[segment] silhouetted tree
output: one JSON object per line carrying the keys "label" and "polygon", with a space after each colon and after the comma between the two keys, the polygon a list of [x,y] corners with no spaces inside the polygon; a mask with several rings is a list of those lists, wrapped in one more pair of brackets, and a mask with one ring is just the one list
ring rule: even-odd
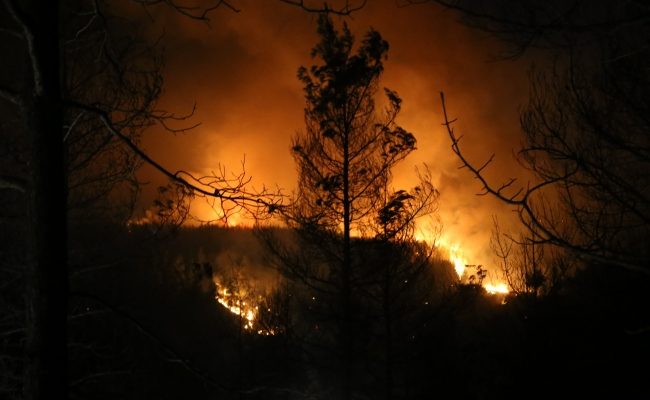
{"label": "silhouetted tree", "polygon": [[[137,190],[133,173],[141,161],[147,162],[191,193],[237,204],[266,207],[268,202],[243,191],[247,178],[243,175],[229,179],[224,175],[201,177],[166,170],[137,146],[141,129],[178,118],[154,107],[161,88],[160,61],[154,47],[138,45],[139,41],[125,33],[123,21],[113,18],[111,9],[105,1],[49,2],[4,0],[2,6],[2,25],[3,49],[13,54],[2,67],[4,77],[0,85],[0,98],[3,102],[2,114],[5,118],[2,154],[10,154],[10,160],[4,159],[0,186],[25,222],[27,233],[19,251],[17,268],[25,283],[25,323],[23,395],[26,399],[67,398],[67,346],[66,339],[68,284],[68,207],[88,210],[89,205],[105,207],[111,203],[104,200],[115,194],[126,194],[127,206]],[[134,1],[146,6],[163,4],[191,18],[207,21],[209,11],[221,6],[231,6],[224,0],[204,8],[184,7],[173,1]]]}
{"label": "silhouetted tree", "polygon": [[549,294],[557,290],[568,275],[575,270],[575,260],[566,249],[553,246],[545,246],[523,234],[515,237],[503,232],[495,218],[490,243],[490,247],[499,260],[499,267],[511,292],[522,294],[530,294],[534,295]]}
{"label": "silhouetted tree", "polygon": [[508,44],[510,49],[502,56],[509,57],[519,57],[533,50],[550,51],[557,54],[588,49],[592,51],[617,51],[619,56],[636,55],[645,52],[644,33],[647,29],[646,23],[650,10],[646,4],[631,0],[614,2],[604,1],[574,0],[568,1],[556,0],[546,1],[542,3],[531,0],[512,2],[508,0],[499,0],[487,2],[476,0],[399,0],[404,4],[418,4],[433,3],[458,12],[462,22],[469,26],[491,34]]}
{"label": "silhouetted tree", "polygon": [[415,137],[395,123],[401,108],[401,98],[393,91],[385,88],[386,104],[383,115],[376,112],[375,99],[388,45],[378,32],[371,30],[365,35],[357,51],[353,52],[354,38],[346,24],[340,33],[327,15],[320,15],[318,27],[320,41],[312,51],[312,56],[320,58],[324,63],[298,69],[298,77],[304,84],[306,102],[305,113],[306,130],[293,139],[292,153],[298,166],[299,179],[297,197],[291,206],[282,210],[288,224],[295,229],[297,246],[288,252],[275,242],[270,246],[280,261],[282,272],[305,288],[303,301],[307,312],[316,317],[308,328],[312,336],[308,339],[328,342],[335,346],[337,377],[343,398],[349,398],[354,393],[355,367],[363,347],[360,338],[367,326],[361,323],[363,288],[381,282],[382,268],[364,267],[365,254],[371,254],[371,247],[353,236],[376,239],[384,243],[411,238],[415,218],[432,211],[437,195],[426,174],[422,174],[420,185],[410,191],[390,190],[391,169],[415,149]]}
{"label": "silhouetted tree", "polygon": [[520,118],[525,140],[517,156],[522,166],[534,174],[535,180],[519,189],[515,188],[513,179],[499,186],[485,180],[483,170],[490,162],[478,167],[463,156],[450,119],[446,116],[453,149],[463,163],[481,182],[486,192],[517,208],[530,240],[539,245],[550,244],[562,247],[589,262],[614,265],[648,274],[648,241],[637,239],[647,237],[650,230],[650,195],[647,171],[650,161],[648,146],[650,76],[646,67],[650,55],[645,40],[648,34],[647,20],[650,10],[646,5],[634,1],[614,2],[598,1],[546,2],[542,4],[525,1],[511,7],[511,2],[478,3],[470,1],[437,2],[461,11],[468,23],[495,35],[513,45],[513,56],[527,53],[552,55],[555,61],[532,73],[530,99]]}

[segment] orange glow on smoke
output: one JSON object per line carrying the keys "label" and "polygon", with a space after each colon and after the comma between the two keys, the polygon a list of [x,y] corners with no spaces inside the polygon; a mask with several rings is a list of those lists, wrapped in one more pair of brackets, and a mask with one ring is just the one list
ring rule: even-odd
{"label": "orange glow on smoke", "polygon": [[[165,90],[160,100],[162,108],[183,114],[198,105],[192,119],[176,127],[202,124],[189,135],[144,134],[142,144],[159,163],[169,168],[187,170],[197,176],[207,175],[222,166],[237,175],[244,158],[246,173],[254,178],[251,185],[283,188],[289,194],[297,181],[296,170],[289,149],[294,132],[304,129],[304,100],[302,83],[295,76],[300,65],[308,67],[317,61],[310,58],[310,50],[317,42],[315,20],[295,11],[294,7],[278,7],[272,2],[257,2],[234,20],[229,13],[215,13],[219,26],[206,41],[205,32],[195,23],[172,24],[174,29],[165,59]],[[412,188],[414,167],[425,162],[430,165],[434,184],[441,191],[440,213],[447,237],[442,254],[450,259],[459,278],[466,273],[465,265],[480,259],[476,255],[487,250],[489,229],[480,224],[496,212],[492,203],[474,195],[478,189],[467,172],[458,170],[458,160],[449,147],[449,140],[442,126],[438,96],[431,96],[443,88],[448,94],[451,117],[458,118],[458,133],[464,135],[463,147],[470,159],[480,160],[491,153],[499,154],[490,169],[496,181],[511,178],[518,164],[507,156],[519,143],[519,107],[526,102],[528,94],[528,60],[494,63],[494,56],[502,51],[501,42],[489,40],[464,26],[436,7],[395,7],[394,2],[373,2],[347,22],[358,38],[372,25],[390,42],[391,49],[381,84],[397,91],[404,101],[398,123],[418,138],[418,150],[393,172],[395,187]],[[225,222],[217,204],[213,207],[198,199],[192,203],[192,214],[200,220],[230,226],[248,227],[253,223],[237,215],[229,216]],[[147,208],[155,196],[155,186],[167,184],[167,179],[146,165],[138,173],[140,180],[153,183],[144,187],[140,207]],[[154,214],[150,211],[141,222],[150,222]],[[422,41],[422,37],[437,37],[436,41]],[[426,240],[431,246],[439,240]],[[203,77],[197,86],[196,76]],[[189,53],[194,61],[187,63]]]}

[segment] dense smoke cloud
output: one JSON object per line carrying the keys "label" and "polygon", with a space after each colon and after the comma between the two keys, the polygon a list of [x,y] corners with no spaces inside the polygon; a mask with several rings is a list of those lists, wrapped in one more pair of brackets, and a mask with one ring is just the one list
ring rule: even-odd
{"label": "dense smoke cloud", "polygon": [[[166,166],[204,173],[223,165],[238,172],[245,156],[247,170],[256,185],[279,186],[291,192],[296,182],[295,168],[289,150],[291,137],[303,127],[303,93],[295,72],[300,65],[311,65],[310,50],[316,42],[316,16],[279,2],[240,1],[240,13],[218,9],[209,25],[165,14],[154,14],[155,21],[152,30],[165,26],[166,91],[161,102],[163,108],[179,112],[188,111],[195,102],[198,108],[194,120],[202,125],[189,133],[174,136],[164,132],[148,132],[144,144],[148,151]],[[481,188],[467,171],[458,169],[458,161],[450,150],[450,142],[443,128],[439,92],[445,91],[451,117],[458,118],[456,129],[464,138],[462,144],[468,157],[478,163],[496,152],[497,158],[487,176],[499,180],[521,175],[511,155],[519,142],[518,109],[525,101],[527,90],[526,61],[495,61],[502,48],[493,40],[458,23],[456,15],[431,5],[400,7],[391,0],[372,2],[346,20],[358,39],[372,26],[391,44],[382,84],[398,92],[403,99],[403,111],[398,122],[418,138],[418,150],[395,171],[395,187],[407,187],[415,183],[415,166],[426,162],[441,193],[440,212],[445,238],[462,246],[470,263],[491,263],[488,243],[493,213],[506,218],[513,215],[490,198],[474,196]],[[145,167],[140,176],[153,187],[165,181]],[[145,207],[152,201],[146,192],[141,206]]]}

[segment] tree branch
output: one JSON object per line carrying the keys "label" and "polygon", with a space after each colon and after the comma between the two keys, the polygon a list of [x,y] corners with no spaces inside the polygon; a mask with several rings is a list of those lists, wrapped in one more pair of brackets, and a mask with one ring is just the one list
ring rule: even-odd
{"label": "tree branch", "polygon": [[[121,132],[113,123],[108,113],[98,108],[73,101],[65,101],[68,105],[97,115],[108,131],[122,142],[145,162],[153,167],[173,182],[179,184],[198,195],[232,202],[248,211],[258,211],[262,208],[269,210],[282,208],[282,195],[269,193],[262,189],[259,193],[247,192],[244,187],[251,179],[246,179],[243,174],[236,176],[234,180],[230,180],[224,176],[212,176],[210,181],[206,182],[207,177],[196,177],[183,170],[172,172],[157,162],[141,149],[126,135]],[[199,183],[194,184],[189,180]],[[190,180],[184,178],[186,175]]]}
{"label": "tree branch", "polygon": [[8,35],[21,40],[23,39],[23,35],[18,31],[12,29],[6,28],[0,28],[0,33],[4,33]]}
{"label": "tree branch", "polygon": [[348,0],[344,2],[346,4],[338,8],[332,8],[325,2],[322,7],[316,7],[306,4],[305,0],[278,0],[290,5],[299,7],[305,11],[313,13],[326,13],[343,16],[348,16],[357,11],[362,9],[366,4],[368,0],[360,0],[358,4],[354,5]]}
{"label": "tree branch", "polygon": [[26,193],[27,189],[27,183],[22,179],[10,176],[4,175],[0,175],[0,190],[6,190],[4,189],[14,190],[22,193]]}
{"label": "tree branch", "polygon": [[5,6],[10,15],[20,27],[22,31],[22,36],[26,40],[27,46],[27,50],[30,60],[31,67],[33,74],[34,91],[38,94],[41,94],[44,90],[42,81],[41,72],[39,68],[40,64],[37,53],[34,47],[34,36],[32,30],[32,28],[27,20],[26,16],[23,15],[13,0],[4,0]]}
{"label": "tree branch", "polygon": [[219,390],[231,392],[235,392],[237,390],[227,387],[193,365],[191,362],[181,355],[162,339],[142,324],[135,318],[125,311],[93,294],[82,292],[70,292],[71,296],[75,296],[89,299],[99,303],[121,317],[128,321],[147,337],[160,346],[167,353],[174,358],[172,361],[177,362],[183,366],[187,370],[202,381]]}
{"label": "tree branch", "polygon": [[21,104],[21,100],[18,94],[15,92],[9,89],[2,87],[0,87],[0,97],[6,100],[15,105],[20,106]]}
{"label": "tree branch", "polygon": [[217,0],[213,2],[213,4],[206,7],[192,6],[184,6],[173,0],[131,0],[145,8],[147,7],[164,4],[186,17],[195,20],[210,22],[209,14],[213,11],[222,6],[227,8],[234,12],[238,12],[241,11],[228,1],[224,0]]}
{"label": "tree branch", "polygon": [[533,236],[531,240],[537,243],[544,243],[549,242],[555,245],[571,250],[583,258],[600,263],[619,266],[635,272],[650,275],[650,270],[634,262],[620,259],[614,254],[606,249],[574,243],[558,234],[553,227],[544,222],[544,214],[540,215],[531,203],[531,199],[534,194],[547,186],[565,182],[570,175],[567,173],[541,182],[525,189],[520,189],[513,195],[509,196],[503,193],[504,189],[508,188],[516,181],[512,179],[495,189],[482,174],[482,170],[489,164],[492,158],[480,168],[475,167],[463,154],[459,146],[459,139],[456,135],[452,126],[454,120],[449,119],[447,111],[444,93],[440,92],[444,121],[442,125],[445,126],[452,143],[452,150],[460,160],[462,164],[461,168],[466,168],[471,171],[475,179],[480,181],[486,194],[491,194],[504,203],[516,207],[520,220]]}

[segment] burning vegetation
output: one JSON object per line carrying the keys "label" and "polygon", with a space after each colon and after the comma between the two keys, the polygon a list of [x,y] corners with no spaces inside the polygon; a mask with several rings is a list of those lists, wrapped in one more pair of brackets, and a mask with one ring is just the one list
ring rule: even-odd
{"label": "burning vegetation", "polygon": [[243,328],[247,330],[252,330],[254,327],[254,323],[259,311],[259,307],[257,304],[256,299],[252,299],[250,294],[245,291],[231,291],[226,287],[216,282],[216,294],[215,299],[232,313],[240,317],[240,318],[244,323]]}
{"label": "burning vegetation", "polygon": [[[488,294],[497,294],[504,295],[510,293],[510,289],[506,283],[498,281],[495,277],[498,272],[492,271],[495,276],[488,277],[489,272],[481,264],[470,264],[467,260],[464,252],[461,246],[456,243],[448,246],[446,240],[441,240],[438,246],[442,251],[448,253],[448,259],[452,264],[457,275],[458,279],[461,284],[467,283],[472,284],[476,284],[483,287]],[[474,273],[470,272],[474,269]]]}
{"label": "burning vegetation", "polygon": [[[267,282],[262,282],[254,276],[257,269],[269,268],[269,266],[260,266],[253,268],[242,268],[241,261],[233,261],[233,255],[229,253],[229,257],[222,257],[219,263],[223,264],[225,258],[227,264],[232,263],[233,265],[223,267],[215,272],[213,279],[215,290],[215,300],[238,319],[240,330],[244,333],[265,336],[273,336],[283,332],[286,328],[286,324],[281,321],[280,314],[288,312],[284,303],[279,297],[288,295],[278,293],[279,279],[274,285]],[[488,273],[482,266],[469,264],[460,245],[456,244],[448,246],[441,244],[435,247],[420,241],[422,246],[413,251],[426,259],[426,267],[433,272],[434,268],[439,268],[433,259],[429,259],[436,251],[440,260],[447,260],[453,269],[453,278],[447,282],[448,287],[459,284],[464,285],[476,285],[482,287],[488,295],[506,295],[511,292],[505,283],[486,278]],[[447,290],[443,286],[430,287],[432,297],[437,296],[436,291]],[[368,255],[368,262],[380,264],[386,260],[382,258],[376,259]],[[321,296],[309,295],[311,306]],[[425,295],[426,300],[422,302],[426,307],[430,305],[431,299]],[[407,278],[401,283],[405,286],[409,283]],[[248,230],[245,228],[237,228],[237,230]],[[441,243],[448,243],[442,239]]]}
{"label": "burning vegetation", "polygon": [[265,295],[256,292],[255,288],[251,285],[240,279],[235,283],[232,281],[225,283],[218,279],[215,279],[215,284],[216,290],[215,299],[233,314],[239,317],[240,324],[240,328],[249,333],[254,333],[265,336],[271,336],[276,334],[279,329],[262,323],[260,319],[261,314],[269,315],[273,312],[270,307],[260,309],[267,302]]}

